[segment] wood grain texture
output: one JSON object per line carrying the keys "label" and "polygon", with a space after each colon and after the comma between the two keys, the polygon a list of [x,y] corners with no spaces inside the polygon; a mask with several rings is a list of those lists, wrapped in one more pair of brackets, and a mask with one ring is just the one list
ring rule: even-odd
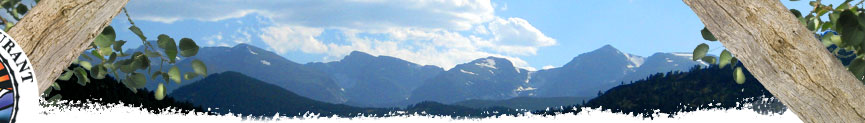
{"label": "wood grain texture", "polygon": [[105,27],[109,25],[114,16],[118,14],[129,0],[41,0],[39,4],[32,8],[8,33],[16,40],[28,56],[34,68],[40,94],[50,86],[70,63],[79,57],[80,53],[84,51],[92,41],[101,31]]}
{"label": "wood grain texture", "polygon": [[858,80],[814,37],[814,33],[802,25],[780,1],[774,0],[683,0],[699,17],[706,26],[721,42],[731,53],[735,55],[756,78],[774,95],[797,114],[797,116],[805,122],[865,122],[865,85]]}

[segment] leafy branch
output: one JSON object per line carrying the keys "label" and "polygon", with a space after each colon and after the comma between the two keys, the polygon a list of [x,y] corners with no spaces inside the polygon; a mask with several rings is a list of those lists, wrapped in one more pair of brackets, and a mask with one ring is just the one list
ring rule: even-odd
{"label": "leafy branch", "polygon": [[[195,58],[191,62],[191,67],[194,70],[182,74],[177,64],[178,59],[193,57],[198,53],[199,47],[191,38],[183,38],[178,41],[165,34],[160,34],[157,38],[156,43],[156,47],[150,42],[143,32],[132,20],[124,7],[123,11],[131,25],[128,29],[140,38],[144,50],[131,53],[125,53],[121,47],[128,41],[120,40],[116,40],[115,29],[111,26],[105,27],[101,33],[96,37],[84,54],[80,55],[82,59],[72,61],[79,66],[72,69],[66,69],[64,73],[57,79],[62,80],[67,80],[76,75],[78,84],[85,85],[90,82],[87,77],[88,75],[96,79],[103,79],[109,73],[122,80],[121,82],[134,92],[147,85],[147,76],[151,79],[161,79],[165,81],[159,83],[155,91],[154,96],[157,100],[162,100],[167,94],[165,87],[168,82],[172,81],[179,84],[183,79],[188,80],[200,76],[206,76],[207,70],[206,65],[201,61]],[[159,68],[155,70],[152,69],[155,62],[159,62]],[[59,86],[54,86],[47,91],[55,90],[59,90]],[[166,67],[170,67],[167,71],[163,71]],[[86,55],[88,51],[91,56]],[[158,59],[152,62],[151,59]]]}
{"label": "leafy branch", "polygon": [[[865,10],[862,6],[865,0],[860,0],[858,3],[851,5],[852,0],[846,0],[842,3],[836,6],[831,4],[828,5],[822,4],[821,0],[809,1],[809,4],[813,9],[804,15],[798,10],[790,8],[790,12],[808,29],[814,33],[816,38],[827,48],[832,49],[830,52],[843,61],[847,61],[847,58],[853,58],[847,66],[848,71],[852,72],[859,80],[865,82],[865,42],[865,14]],[[693,60],[713,61],[714,57],[705,55],[709,46],[704,43],[697,46],[694,51],[694,56]],[[726,63],[732,63],[734,66],[738,61],[728,51],[724,50],[721,54],[720,66],[724,67]],[[705,40],[714,41],[718,40],[705,28],[700,32]],[[744,78],[740,76],[741,70],[740,66],[734,69],[736,82],[740,84],[744,82]],[[799,0],[790,0],[794,2]],[[827,20],[822,19],[827,18]]]}

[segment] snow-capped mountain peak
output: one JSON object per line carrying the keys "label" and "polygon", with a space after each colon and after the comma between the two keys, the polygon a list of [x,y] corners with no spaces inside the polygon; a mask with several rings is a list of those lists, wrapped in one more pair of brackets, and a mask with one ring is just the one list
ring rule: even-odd
{"label": "snow-capped mountain peak", "polygon": [[640,67],[644,62],[645,61],[645,57],[640,56],[626,53],[623,53],[623,55],[627,58],[630,63],[627,67],[632,69],[635,68]]}
{"label": "snow-capped mountain peak", "polygon": [[486,58],[482,60],[484,61],[482,62],[475,63],[475,65],[489,68],[493,69],[497,69],[495,60],[490,58]]}

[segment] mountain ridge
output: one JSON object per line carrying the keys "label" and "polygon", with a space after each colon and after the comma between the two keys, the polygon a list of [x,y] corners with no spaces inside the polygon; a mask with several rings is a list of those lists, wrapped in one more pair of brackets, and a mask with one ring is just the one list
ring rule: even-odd
{"label": "mountain ridge", "polygon": [[[247,44],[239,44],[233,47],[204,47],[199,55],[192,58],[204,60],[209,68],[209,73],[217,73],[227,71],[237,71],[281,86],[300,95],[331,103],[341,103],[354,106],[371,107],[385,107],[402,106],[428,100],[450,103],[471,99],[492,100],[501,100],[524,96],[533,97],[594,97],[597,93],[621,84],[626,79],[642,78],[643,76],[634,74],[652,70],[642,70],[647,64],[651,65],[657,62],[656,54],[679,54],[681,53],[656,53],[648,58],[623,52],[610,45],[606,45],[593,51],[578,55],[562,67],[533,71],[516,67],[507,59],[490,56],[476,59],[456,66],[448,70],[432,65],[421,65],[391,56],[373,55],[359,51],[353,51],[339,61],[324,62],[296,63],[272,52]],[[168,87],[170,91],[199,79],[193,79],[179,85],[172,83]],[[188,66],[189,59],[181,59],[178,66]],[[189,71],[192,69],[181,67],[181,71]],[[654,72],[668,72],[663,70],[654,70]],[[676,61],[693,62],[687,59]],[[269,71],[273,71],[278,74],[270,74]]]}

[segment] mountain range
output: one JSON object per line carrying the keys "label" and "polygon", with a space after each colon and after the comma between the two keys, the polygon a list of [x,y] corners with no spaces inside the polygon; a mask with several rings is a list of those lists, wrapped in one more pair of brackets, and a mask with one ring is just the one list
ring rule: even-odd
{"label": "mountain range", "polygon": [[536,72],[532,77],[531,83],[536,83],[538,90],[535,96],[546,97],[561,97],[565,96],[594,97],[597,91],[602,91],[618,85],[620,80],[626,75],[633,72],[642,65],[644,58],[635,55],[624,53],[609,45],[606,45],[598,49],[587,53],[580,54],[562,67],[543,70]]}
{"label": "mountain range", "polygon": [[327,63],[317,62],[305,64],[306,67],[321,71],[330,75],[340,88],[345,91],[345,95],[348,100],[346,104],[358,106],[377,107],[386,107],[396,105],[402,105],[406,104],[405,100],[410,96],[411,91],[423,84],[425,80],[433,77],[444,71],[441,67],[426,65],[420,65],[397,58],[388,56],[375,56],[362,52],[354,51],[340,61],[328,62]]}
{"label": "mountain range", "polygon": [[[784,113],[787,108],[767,91],[762,84],[745,69],[743,69],[745,83],[739,84],[734,81],[733,73],[734,67],[727,66],[722,68],[716,65],[705,67],[691,68],[689,72],[669,72],[653,74],[648,77],[629,84],[618,86],[603,92],[602,95],[587,101],[583,104],[574,106],[596,108],[600,110],[610,111],[614,113],[620,112],[626,114],[648,118],[659,117],[658,113],[667,115],[659,115],[671,117],[681,113],[701,110],[724,109],[750,109],[764,115]],[[537,111],[535,114],[553,115],[575,113],[583,110],[580,108],[571,108],[572,106],[561,108]],[[741,62],[735,66],[742,66]]]}
{"label": "mountain range", "polygon": [[405,114],[444,115],[448,115],[452,117],[480,117],[497,116],[506,114],[511,115],[515,115],[521,113],[512,109],[502,108],[472,108],[460,106],[449,105],[433,102],[422,102],[408,106],[407,108],[365,108],[357,107],[341,104],[335,104],[314,100],[297,94],[276,85],[253,78],[237,72],[229,71],[213,74],[209,76],[185,86],[178,88],[170,96],[182,101],[188,101],[202,107],[213,108],[212,112],[222,114],[229,113],[234,113],[243,115],[262,116],[272,116],[276,114],[283,116],[302,116],[308,113],[315,113],[321,116],[328,116],[337,115],[341,117],[350,117],[359,115],[375,117],[402,115],[394,113],[401,112]]}
{"label": "mountain range", "polygon": [[422,85],[414,91],[409,99],[410,102],[433,101],[447,103],[452,103],[460,101],[473,99],[500,100],[512,98],[518,96],[522,88],[527,88],[529,83],[528,76],[528,70],[516,68],[511,62],[504,58],[488,57],[475,60],[468,63],[456,65],[455,67],[428,80]]}
{"label": "mountain range", "polygon": [[[627,82],[647,77],[653,73],[673,71],[685,71],[694,66],[703,64],[697,61],[691,61],[688,53],[657,53],[647,58],[622,52],[610,45],[604,46],[596,50],[578,55],[562,67],[535,71],[531,71],[515,67],[512,62],[504,58],[490,57],[481,58],[459,65],[447,70],[437,66],[421,65],[390,56],[377,56],[358,51],[352,52],[341,60],[329,62],[317,62],[302,64],[291,61],[272,52],[248,44],[240,44],[233,47],[203,47],[196,56],[180,60],[178,64],[182,71],[192,71],[188,66],[191,59],[200,59],[207,65],[209,74],[220,73],[227,71],[235,71],[288,90],[298,95],[325,102],[363,107],[400,107],[425,101],[434,101],[448,104],[469,100],[505,100],[517,97],[575,97],[590,98],[596,96],[599,92]],[[199,78],[178,84],[172,83],[166,87],[170,92],[200,79]],[[148,82],[148,88],[155,89],[156,82]]]}
{"label": "mountain range", "polygon": [[[196,55],[191,57],[178,59],[176,64],[182,73],[193,71],[190,62],[196,59],[200,60],[206,64],[207,68],[207,74],[221,73],[227,71],[234,71],[246,74],[250,76],[286,89],[295,93],[317,100],[332,103],[343,103],[347,101],[344,95],[344,91],[338,87],[335,81],[326,73],[306,67],[302,64],[296,63],[274,53],[248,44],[239,44],[233,47],[202,47]],[[180,83],[168,82],[165,86],[170,95],[174,90],[192,83],[205,77],[206,76],[201,76],[188,80],[184,80]],[[147,89],[156,90],[157,84],[164,81],[161,79],[152,79],[148,77]],[[163,68],[163,71],[167,71],[171,66],[160,67],[158,63],[152,63],[150,68]],[[145,48],[143,46],[123,52],[130,52],[141,51]],[[156,58],[151,58],[151,61],[160,61]],[[140,70],[138,72],[147,73],[147,71]]]}
{"label": "mountain range", "polygon": [[[258,115],[272,115],[278,112],[282,114],[288,114],[291,116],[302,115],[307,111],[319,113],[325,115],[335,113],[333,111],[350,112],[376,113],[374,112],[363,112],[367,109],[338,104],[332,104],[319,101],[308,98],[282,88],[277,85],[261,81],[237,72],[229,71],[211,75],[194,83],[179,88],[169,95],[183,101],[188,101],[203,107],[223,108],[214,110],[216,113],[240,113]],[[348,115],[342,114],[336,113],[340,115]]]}

